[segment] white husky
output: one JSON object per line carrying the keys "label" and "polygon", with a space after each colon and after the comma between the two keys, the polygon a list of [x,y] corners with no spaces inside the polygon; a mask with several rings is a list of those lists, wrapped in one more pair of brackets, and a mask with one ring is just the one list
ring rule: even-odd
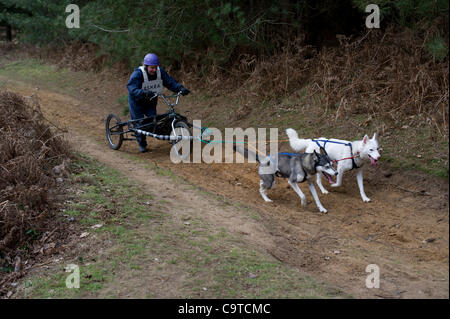
{"label": "white husky", "polygon": [[[376,132],[370,140],[366,134],[362,140],[350,142],[343,140],[322,138],[314,139],[300,139],[297,133],[294,129],[290,128],[285,131],[289,137],[290,145],[295,151],[303,151],[308,153],[319,150],[321,146],[325,148],[331,160],[337,161],[337,170],[338,174],[336,183],[330,186],[337,187],[342,185],[343,172],[355,169],[357,169],[356,177],[362,199],[365,203],[371,201],[366,195],[364,191],[363,180],[363,173],[361,168],[364,163],[364,159],[370,159],[371,165],[375,165],[381,156],[378,150],[378,144]],[[326,194],[329,192],[322,186],[321,174],[317,174],[317,183],[322,193]]]}

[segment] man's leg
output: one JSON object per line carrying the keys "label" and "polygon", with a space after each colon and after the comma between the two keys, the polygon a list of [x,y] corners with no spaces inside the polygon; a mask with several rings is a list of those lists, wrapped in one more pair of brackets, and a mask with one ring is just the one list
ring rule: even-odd
{"label": "man's leg", "polygon": [[[156,107],[152,107],[154,108],[146,108],[144,111],[145,117],[151,117],[155,115],[156,115]],[[144,142],[143,144],[140,144],[140,150],[141,152],[145,152],[148,151],[147,146],[148,145],[146,140],[146,136],[145,135],[141,135],[141,139],[142,137]],[[141,145],[146,145],[143,147],[141,147]]]}
{"label": "man's leg", "polygon": [[[134,105],[132,108],[129,104],[130,117],[132,121],[133,120],[144,118],[145,114],[141,107]],[[141,152],[145,152],[147,149],[146,135],[138,134],[136,133],[136,137],[139,148]],[[135,127],[139,125],[139,121],[134,124]]]}

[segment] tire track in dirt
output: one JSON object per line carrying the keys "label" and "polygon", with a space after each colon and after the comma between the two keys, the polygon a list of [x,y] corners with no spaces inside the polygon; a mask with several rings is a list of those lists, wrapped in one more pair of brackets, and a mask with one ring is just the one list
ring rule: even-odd
{"label": "tire track in dirt", "polygon": [[[318,195],[329,213],[325,215],[318,212],[306,185],[300,185],[309,200],[306,208],[301,207],[298,197],[283,180],[279,179],[275,188],[268,194],[275,202],[264,203],[258,192],[259,184],[255,164],[172,164],[169,159],[170,145],[166,142],[148,139],[152,152],[140,155],[135,142],[124,143],[119,153],[132,155],[173,171],[195,185],[258,211],[261,217],[261,223],[240,231],[252,238],[251,243],[267,251],[281,261],[306,271],[314,277],[339,287],[357,297],[366,298],[449,298],[448,261],[449,244],[448,219],[448,188],[447,181],[410,173],[394,172],[388,179],[382,167],[370,168],[365,172],[365,189],[372,203],[362,203],[353,173],[346,174],[343,188],[335,189],[328,187],[330,195]],[[104,135],[104,120],[109,112],[120,114],[117,106],[105,112],[105,105],[92,104],[86,96],[79,100],[44,90],[38,90],[44,114],[53,121],[70,128],[75,134],[95,143],[96,147],[89,147],[97,158],[119,169],[135,163],[119,161],[116,152],[109,150]],[[210,221],[221,224],[234,231],[244,222],[235,212],[232,218],[213,208],[211,212],[203,209],[202,216]],[[366,274],[365,269],[368,264],[377,264],[380,268],[380,289],[366,289],[365,284]],[[27,94],[34,92],[24,84],[16,83],[15,89]],[[145,183],[145,175],[144,170],[136,173],[144,176],[138,180]],[[177,186],[173,184],[173,191],[177,192]],[[424,190],[431,195],[424,197]]]}

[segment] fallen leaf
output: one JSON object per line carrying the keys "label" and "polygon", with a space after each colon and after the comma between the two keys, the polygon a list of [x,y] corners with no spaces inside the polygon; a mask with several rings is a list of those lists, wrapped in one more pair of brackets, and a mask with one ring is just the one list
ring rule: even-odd
{"label": "fallen leaf", "polygon": [[80,237],[81,238],[87,237],[89,234],[88,232],[85,232],[81,234]]}

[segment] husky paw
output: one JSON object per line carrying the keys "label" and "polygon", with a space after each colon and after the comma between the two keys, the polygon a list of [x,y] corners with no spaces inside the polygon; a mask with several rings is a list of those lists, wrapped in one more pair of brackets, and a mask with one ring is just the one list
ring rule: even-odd
{"label": "husky paw", "polygon": [[364,202],[370,202],[371,200],[371,199],[367,197],[364,197],[362,198]]}
{"label": "husky paw", "polygon": [[319,208],[320,212],[325,213],[327,213],[327,210],[326,209],[322,207],[323,208]]}
{"label": "husky paw", "polygon": [[329,192],[325,189],[321,189],[321,192],[324,194],[328,194]]}
{"label": "husky paw", "polygon": [[336,183],[333,184],[331,184],[331,187],[337,187],[342,186]]}
{"label": "husky paw", "polygon": [[274,202],[272,200],[267,198],[268,199],[263,199],[267,202]]}

